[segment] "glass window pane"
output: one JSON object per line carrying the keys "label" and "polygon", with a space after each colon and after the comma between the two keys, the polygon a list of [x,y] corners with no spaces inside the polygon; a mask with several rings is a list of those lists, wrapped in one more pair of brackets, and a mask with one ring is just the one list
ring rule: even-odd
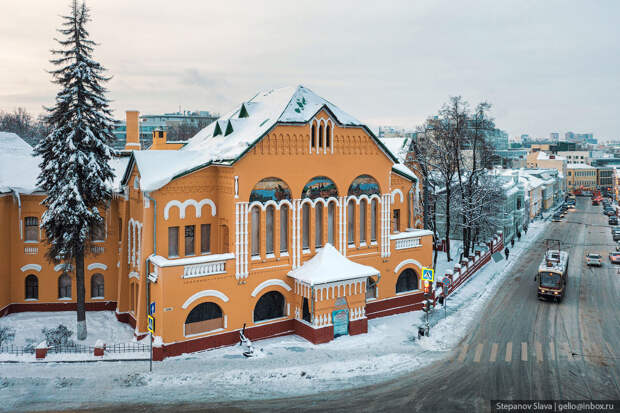
{"label": "glass window pane", "polygon": [[260,255],[260,211],[259,207],[254,207],[252,210],[252,255],[255,256]]}
{"label": "glass window pane", "polygon": [[267,207],[266,214],[266,254],[273,254],[274,250],[274,207],[271,205]]}
{"label": "glass window pane", "polygon": [[308,204],[304,204],[302,210],[302,247],[304,249],[309,249],[309,237],[310,223],[309,221],[310,209]]}
{"label": "glass window pane", "polygon": [[335,243],[334,235],[335,213],[335,203],[331,202],[328,207],[328,242],[333,246]]}
{"label": "glass window pane", "polygon": [[315,247],[322,247],[323,237],[323,205],[319,203],[315,208]]}
{"label": "glass window pane", "polygon": [[360,203],[360,219],[359,217],[360,225],[360,242],[366,242],[366,202],[367,201],[363,200]]}
{"label": "glass window pane", "polygon": [[377,238],[377,211],[378,203],[376,199],[373,199],[371,203],[371,232],[370,236],[372,242],[375,242]]}
{"label": "glass window pane", "polygon": [[280,211],[280,252],[284,252],[288,251],[288,205],[282,205]]}
{"label": "glass window pane", "polygon": [[170,257],[178,257],[179,253],[178,246],[178,235],[179,227],[169,227],[168,232],[169,232],[168,243],[169,248],[168,255]]}
{"label": "glass window pane", "polygon": [[210,251],[210,235],[211,225],[209,224],[202,224],[201,227],[201,253],[209,253]]}
{"label": "glass window pane", "polygon": [[185,226],[185,255],[195,255],[194,244],[195,232],[195,228],[194,224],[189,226]]}
{"label": "glass window pane", "polygon": [[349,201],[347,208],[348,208],[347,215],[348,226],[347,230],[348,234],[348,244],[355,244],[355,201]]}

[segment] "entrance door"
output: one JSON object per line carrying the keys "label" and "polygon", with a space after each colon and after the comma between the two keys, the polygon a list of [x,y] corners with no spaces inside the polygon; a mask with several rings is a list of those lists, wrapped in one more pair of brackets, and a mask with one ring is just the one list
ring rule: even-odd
{"label": "entrance door", "polygon": [[343,309],[339,310],[332,311],[332,319],[334,330],[334,338],[344,335],[348,335],[349,313],[349,309]]}
{"label": "entrance door", "polygon": [[302,316],[303,320],[309,323],[311,322],[311,316],[309,308],[308,300],[305,296],[303,299],[302,312]]}

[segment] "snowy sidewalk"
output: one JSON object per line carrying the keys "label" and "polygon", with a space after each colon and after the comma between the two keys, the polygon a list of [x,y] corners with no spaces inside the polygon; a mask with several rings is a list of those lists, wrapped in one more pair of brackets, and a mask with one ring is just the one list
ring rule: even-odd
{"label": "snowy sidewalk", "polygon": [[239,346],[228,347],[171,358],[154,364],[152,373],[148,374],[148,362],[89,363],[85,369],[84,364],[0,364],[0,403],[8,409],[21,410],[33,400],[42,409],[79,407],[83,402],[105,403],[111,400],[120,403],[135,403],[137,399],[163,404],[176,401],[208,401],[284,397],[373,384],[411,372],[443,357],[459,343],[503,281],[522,252],[535,242],[548,223],[540,220],[530,225],[528,232],[511,250],[510,261],[490,262],[452,295],[448,302],[449,316],[444,320],[442,307],[436,307],[430,336],[417,340],[417,328],[422,322],[423,312],[419,311],[370,320],[368,333],[364,335],[340,337],[326,344],[314,345],[294,335],[259,341],[254,344],[260,351],[258,357],[245,359]]}

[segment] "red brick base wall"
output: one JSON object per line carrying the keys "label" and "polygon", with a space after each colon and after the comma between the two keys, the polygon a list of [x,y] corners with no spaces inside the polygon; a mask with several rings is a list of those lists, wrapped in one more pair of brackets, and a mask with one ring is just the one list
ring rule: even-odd
{"label": "red brick base wall", "polygon": [[363,318],[358,320],[350,321],[349,326],[349,335],[351,335],[364,334],[368,332],[368,320],[367,318]]}
{"label": "red brick base wall", "polygon": [[[0,313],[0,317],[13,313],[34,311],[38,312],[51,311],[76,311],[76,302],[42,303],[30,302],[32,303],[12,303],[3,308]],[[87,311],[113,311],[116,309],[117,303],[113,301],[103,301],[99,302],[87,302],[85,305]]]}
{"label": "red brick base wall", "polygon": [[304,338],[314,344],[319,344],[328,342],[332,340],[334,336],[333,326],[328,326],[321,328],[316,329],[301,321],[295,319],[293,320],[294,324],[295,334]]}
{"label": "red brick base wall", "polygon": [[370,319],[397,314],[412,311],[420,310],[423,305],[424,296],[422,290],[420,292],[377,301],[371,301],[366,304],[366,317]]}
{"label": "red brick base wall", "polygon": [[[167,357],[176,356],[183,354],[225,346],[234,345],[240,343],[239,330],[219,334],[171,344],[153,348],[153,359],[159,361]],[[295,332],[293,320],[284,320],[276,322],[246,328],[245,335],[253,341],[285,335],[291,334]]]}

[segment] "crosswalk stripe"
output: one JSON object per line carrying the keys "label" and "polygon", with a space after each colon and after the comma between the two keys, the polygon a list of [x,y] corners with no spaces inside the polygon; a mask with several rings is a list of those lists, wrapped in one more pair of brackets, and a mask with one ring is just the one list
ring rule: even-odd
{"label": "crosswalk stripe", "polygon": [[466,355],[469,345],[468,343],[465,343],[458,358],[459,363],[460,362],[463,362],[466,356]]}
{"label": "crosswalk stripe", "polygon": [[527,349],[527,344],[526,342],[522,342],[521,345],[521,359],[522,361],[526,361],[528,360]]}
{"label": "crosswalk stripe", "polygon": [[537,362],[541,363],[543,360],[542,346],[540,342],[535,342],[535,345]]}
{"label": "crosswalk stripe", "polygon": [[555,361],[555,353],[554,342],[549,342],[549,347],[550,359],[553,361]]}
{"label": "crosswalk stripe", "polygon": [[474,359],[473,361],[478,363],[480,361],[483,348],[483,344],[481,343],[477,345]]}
{"label": "crosswalk stripe", "polygon": [[496,360],[498,348],[498,343],[493,343],[492,345],[490,359],[489,361],[491,362],[495,362]]}
{"label": "crosswalk stripe", "polygon": [[505,361],[507,362],[511,362],[512,358],[512,342],[508,342],[506,348],[506,352]]}

